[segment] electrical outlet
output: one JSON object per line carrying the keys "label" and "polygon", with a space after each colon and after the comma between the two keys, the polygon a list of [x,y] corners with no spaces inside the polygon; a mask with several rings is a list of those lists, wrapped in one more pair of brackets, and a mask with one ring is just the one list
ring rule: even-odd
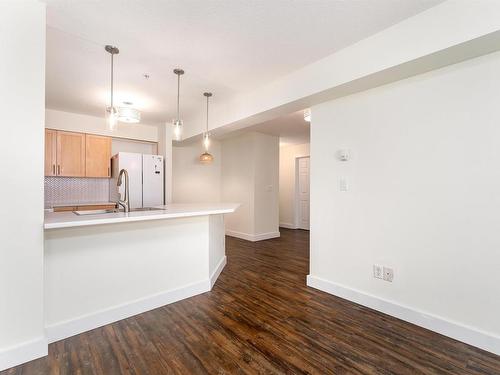
{"label": "electrical outlet", "polygon": [[392,282],[394,277],[394,270],[391,268],[387,267],[383,267],[383,278],[385,281]]}
{"label": "electrical outlet", "polygon": [[375,264],[374,266],[373,264],[373,274],[374,278],[383,279],[383,267]]}

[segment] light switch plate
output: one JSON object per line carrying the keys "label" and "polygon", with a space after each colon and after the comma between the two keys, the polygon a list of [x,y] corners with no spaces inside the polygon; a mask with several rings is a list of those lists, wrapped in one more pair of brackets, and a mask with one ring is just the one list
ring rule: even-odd
{"label": "light switch plate", "polygon": [[374,278],[383,279],[383,267],[379,265],[374,264],[373,267],[373,276]]}
{"label": "light switch plate", "polygon": [[349,187],[348,186],[348,182],[346,177],[341,177],[339,181],[339,190],[342,192],[347,192]]}

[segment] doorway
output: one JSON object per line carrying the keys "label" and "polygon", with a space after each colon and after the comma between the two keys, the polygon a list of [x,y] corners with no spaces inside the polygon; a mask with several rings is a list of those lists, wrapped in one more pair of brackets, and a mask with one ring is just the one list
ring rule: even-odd
{"label": "doorway", "polygon": [[295,224],[298,229],[309,230],[310,228],[310,157],[296,157],[296,175],[295,218]]}

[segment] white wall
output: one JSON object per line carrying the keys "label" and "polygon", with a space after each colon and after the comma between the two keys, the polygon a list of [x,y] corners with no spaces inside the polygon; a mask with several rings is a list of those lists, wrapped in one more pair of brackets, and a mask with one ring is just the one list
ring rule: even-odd
{"label": "white wall", "polygon": [[258,133],[254,133],[254,149],[255,155],[254,176],[255,232],[255,236],[268,237],[279,236],[279,137]]}
{"label": "white wall", "polygon": [[45,78],[45,5],[37,1],[1,1],[0,6],[0,94],[2,109],[2,136],[0,140],[0,168],[2,172],[0,194],[3,198],[0,220],[0,370],[45,355],[47,351],[43,320],[43,209],[44,201],[43,190]]}
{"label": "white wall", "polygon": [[159,142],[158,126],[145,124],[136,124],[118,123],[116,130],[110,130],[108,127],[104,117],[104,110],[102,118],[98,117],[68,112],[61,111],[50,109],[46,109],[45,114],[45,127],[47,128],[103,135],[115,137],[125,138],[155,142]]}
{"label": "white wall", "polygon": [[280,226],[288,228],[296,228],[295,212],[296,177],[296,158],[310,155],[310,147],[309,142],[305,144],[303,144],[284,146],[280,147],[279,164],[279,218]]}
{"label": "white wall", "polygon": [[230,235],[253,241],[270,238],[279,237],[279,137],[254,132],[250,132],[233,138],[222,140],[222,202],[232,202],[241,204],[237,211],[226,216],[226,233]]}
{"label": "white wall", "polygon": [[112,138],[112,146],[111,155],[114,155],[120,152],[129,152],[147,154],[158,154],[158,143],[153,142],[139,141],[127,139],[119,138]]}
{"label": "white wall", "polygon": [[173,202],[178,203],[192,203],[221,202],[221,143],[215,140],[211,140],[210,152],[214,157],[212,164],[203,164],[199,162],[199,156],[204,150],[201,141],[184,146],[178,147],[173,147],[173,175],[172,180]]}
{"label": "white wall", "polygon": [[240,136],[228,139],[222,141],[222,202],[229,202],[240,203],[239,207],[234,213],[226,215],[225,219],[226,227],[226,232],[243,233],[250,235],[255,234],[254,213],[254,159],[255,155],[254,150],[253,133],[247,133]]}
{"label": "white wall", "polygon": [[[495,53],[392,84],[313,107],[313,122],[311,132],[311,256],[309,284],[381,310],[445,334],[500,354],[500,244],[499,223],[500,199],[500,53]],[[374,263],[393,267],[395,271],[394,281],[390,283],[372,277],[372,267]],[[334,153],[343,148],[351,149],[352,161],[339,162]],[[339,192],[339,181],[344,176],[349,182],[349,192]]]}

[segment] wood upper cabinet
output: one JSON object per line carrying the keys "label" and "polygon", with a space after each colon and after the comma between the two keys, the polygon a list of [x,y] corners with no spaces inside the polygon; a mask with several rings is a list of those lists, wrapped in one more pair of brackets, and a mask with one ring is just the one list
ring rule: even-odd
{"label": "wood upper cabinet", "polygon": [[57,163],[56,172],[57,176],[81,177],[85,177],[85,135],[86,134],[62,131],[57,131]]}
{"label": "wood upper cabinet", "polygon": [[49,129],[45,129],[45,176],[87,177],[110,177],[111,155],[111,137],[88,134],[55,130]]}
{"label": "wood upper cabinet", "polygon": [[86,134],[85,159],[85,177],[110,177],[111,149],[111,138],[109,137]]}
{"label": "wood upper cabinet", "polygon": [[56,168],[57,160],[56,156],[57,144],[57,131],[49,129],[45,129],[45,170],[44,172],[45,176],[56,176]]}

